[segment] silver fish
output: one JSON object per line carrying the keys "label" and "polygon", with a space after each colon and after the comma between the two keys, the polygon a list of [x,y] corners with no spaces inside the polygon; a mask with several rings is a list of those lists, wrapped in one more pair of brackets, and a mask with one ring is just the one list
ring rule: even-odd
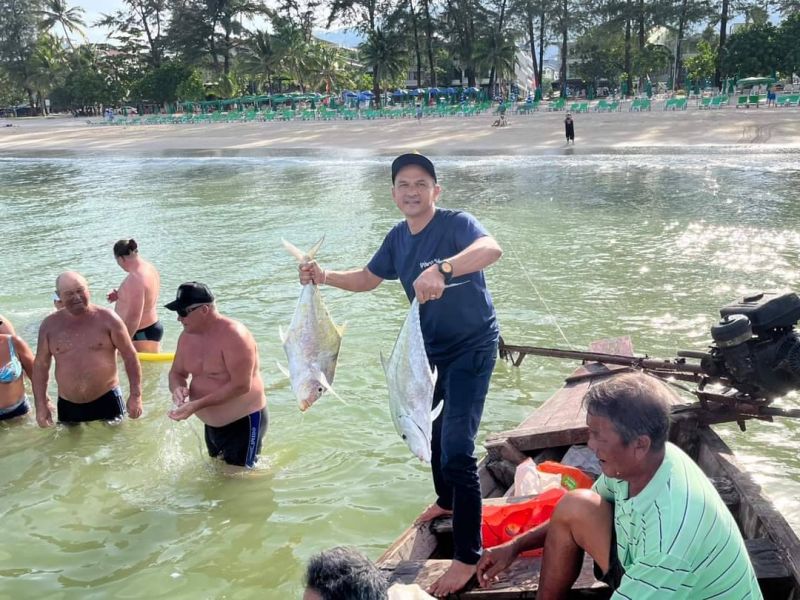
{"label": "silver fish", "polygon": [[[290,380],[292,389],[296,397],[301,411],[305,411],[327,391],[336,395],[332,388],[344,327],[335,324],[323,302],[321,293],[314,283],[303,285],[291,323],[285,333],[281,328],[280,335],[284,350],[288,360],[288,372],[281,367]],[[306,254],[287,241],[282,240],[287,251],[295,257],[300,264],[312,261],[323,242],[324,236]]]}
{"label": "silver fish", "polygon": [[431,409],[437,376],[436,370],[431,370],[427,356],[420,324],[419,303],[414,299],[388,361],[381,355],[381,360],[388,385],[390,414],[396,431],[406,443],[414,455],[424,462],[431,463],[431,452],[432,423],[443,409],[442,401],[432,413]]}

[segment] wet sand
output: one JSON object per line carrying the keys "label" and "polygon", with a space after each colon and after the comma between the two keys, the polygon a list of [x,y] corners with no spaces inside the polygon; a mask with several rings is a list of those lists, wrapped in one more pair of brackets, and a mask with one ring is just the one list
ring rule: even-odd
{"label": "wet sand", "polygon": [[728,109],[699,111],[695,107],[683,112],[591,113],[574,115],[577,144],[566,149],[563,132],[564,112],[540,112],[527,115],[509,115],[509,127],[492,127],[493,116],[486,114],[480,116],[392,120],[263,122],[180,125],[115,126],[87,124],[86,119],[63,118],[0,120],[0,124],[13,123],[12,127],[0,127],[0,155],[15,156],[46,153],[91,154],[103,153],[159,155],[189,153],[256,154],[383,155],[392,155],[403,151],[416,150],[434,155],[520,155],[570,152],[579,153],[636,151],[643,148],[699,152],[703,148],[735,147],[739,151],[767,152],[800,149],[800,109]]}

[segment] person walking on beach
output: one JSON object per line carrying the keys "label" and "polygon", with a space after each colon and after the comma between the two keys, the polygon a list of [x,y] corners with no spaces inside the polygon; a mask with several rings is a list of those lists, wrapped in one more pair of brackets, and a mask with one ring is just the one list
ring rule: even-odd
{"label": "person walking on beach", "polygon": [[73,423],[100,420],[112,421],[122,418],[124,411],[117,370],[116,356],[118,351],[123,360],[129,383],[128,413],[131,418],[137,418],[142,414],[141,375],[140,365],[133,346],[122,321],[114,312],[91,303],[88,285],[84,277],[77,272],[64,272],[56,279],[56,291],[64,306],[44,319],[39,329],[38,344],[33,373],[33,388],[37,423],[42,427],[52,426],[53,422],[52,407],[47,396],[47,389],[51,360],[55,357],[55,377],[58,388],[58,422]]}
{"label": "person walking on beach", "polygon": [[571,113],[567,113],[564,121],[565,127],[565,132],[567,144],[571,141],[574,145],[574,139],[575,135],[574,130],[574,122]]}
{"label": "person walking on beach", "polygon": [[590,446],[599,460],[603,471],[591,490],[573,490],[560,501],[548,522],[506,543],[486,551],[477,568],[479,585],[486,587],[524,551],[544,547],[536,600],[565,598],[580,573],[585,551],[595,560],[595,576],[615,590],[614,597],[641,600],[657,600],[663,598],[763,598],[741,534],[732,515],[704,473],[680,448],[668,442],[670,406],[676,402],[675,394],[664,382],[640,372],[612,377],[590,388],[585,397]]}
{"label": "person walking on beach", "polygon": [[174,405],[168,416],[177,421],[184,420],[195,414],[205,425],[205,439],[209,455],[214,458],[221,457],[227,464],[250,468],[255,467],[268,424],[268,417],[264,387],[260,372],[258,349],[253,336],[241,323],[220,314],[216,308],[214,295],[204,283],[188,282],[179,286],[175,300],[164,306],[175,313],[184,330],[178,340],[175,356],[169,375],[169,385]]}
{"label": "person walking on beach", "polygon": [[156,307],[160,289],[160,277],[156,268],[149,262],[139,256],[138,245],[134,239],[122,239],[114,244],[113,251],[117,263],[127,274],[119,288],[111,291],[107,297],[108,301],[115,303],[115,311],[122,318],[137,351],[144,352],[160,352],[160,343],[164,331],[163,326],[158,319]]}
{"label": "person walking on beach", "polygon": [[[481,224],[469,213],[435,207],[441,193],[433,163],[421,154],[403,154],[392,162],[392,198],[405,219],[392,228],[365,268],[347,271],[325,270],[314,261],[300,265],[300,284],[326,284],[356,293],[374,289],[385,279],[400,279],[409,301],[415,298],[420,302],[421,325],[429,361],[439,371],[432,406],[444,402],[442,414],[434,421],[432,443],[432,472],[437,501],[423,512],[417,522],[426,522],[445,515],[453,514],[454,559],[449,568],[427,591],[435,596],[446,596],[461,589],[472,576],[481,553],[481,497],[474,446],[495,361],[499,332],[492,300],[487,289],[483,271],[501,257],[503,251]],[[462,284],[444,290],[450,282]]]}

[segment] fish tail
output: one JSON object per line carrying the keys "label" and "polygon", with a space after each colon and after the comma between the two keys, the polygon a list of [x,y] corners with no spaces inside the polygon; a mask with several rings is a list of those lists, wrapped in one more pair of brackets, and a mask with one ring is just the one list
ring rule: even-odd
{"label": "fish tail", "polygon": [[283,238],[282,243],[285,249],[300,263],[305,263],[314,259],[325,238],[324,234],[323,237],[315,243],[309,251],[305,253],[295,246]]}

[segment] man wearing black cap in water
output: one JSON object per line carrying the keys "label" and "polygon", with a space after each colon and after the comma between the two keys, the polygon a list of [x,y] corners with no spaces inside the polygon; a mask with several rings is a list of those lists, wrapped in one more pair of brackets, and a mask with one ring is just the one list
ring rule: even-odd
{"label": "man wearing black cap in water", "polygon": [[392,164],[392,198],[405,218],[388,233],[378,251],[364,268],[350,271],[325,271],[314,261],[300,267],[300,283],[325,284],[356,292],[373,290],[385,279],[400,279],[409,300],[419,300],[421,325],[429,361],[437,368],[438,376],[433,402],[435,407],[444,400],[443,412],[433,423],[432,468],[437,500],[419,518],[420,523],[449,514],[453,514],[454,559],[450,567],[427,591],[433,595],[442,597],[460,590],[472,576],[481,554],[481,496],[474,445],[495,360],[499,333],[491,297],[486,287],[483,270],[498,260],[503,253],[498,244],[472,215],[465,212],[435,207],[441,193],[433,163],[419,153],[399,155]]}
{"label": "man wearing black cap in water", "polygon": [[220,314],[216,308],[214,295],[204,283],[188,282],[179,286],[175,300],[165,305],[168,310],[175,311],[183,329],[178,341],[174,360],[169,375],[169,385],[175,406],[168,415],[175,420],[184,420],[194,414],[205,423],[205,438],[210,457],[221,457],[227,464],[251,468],[255,465],[268,424],[264,387],[260,372],[257,346],[250,332],[240,323]]}

